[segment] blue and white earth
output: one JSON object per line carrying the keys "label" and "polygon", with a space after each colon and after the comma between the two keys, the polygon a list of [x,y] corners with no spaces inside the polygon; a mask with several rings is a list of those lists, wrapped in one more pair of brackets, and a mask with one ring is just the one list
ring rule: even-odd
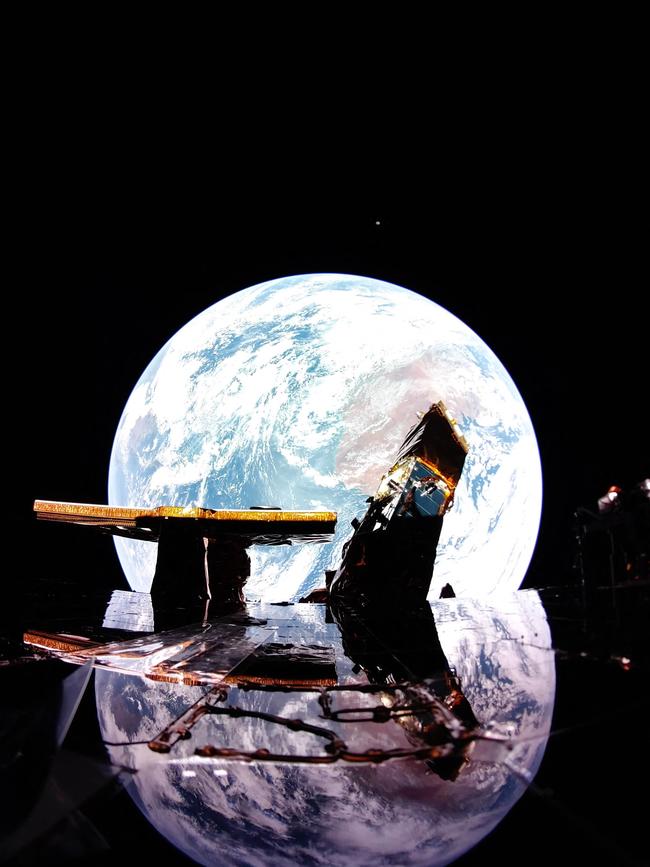
{"label": "blue and white earth", "polygon": [[[109,471],[109,503],[128,506],[195,505],[211,508],[248,508],[255,505],[274,505],[289,509],[328,509],[338,512],[337,533],[331,545],[252,549],[252,576],[246,587],[248,598],[268,601],[294,599],[323,584],[325,570],[338,565],[342,546],[351,533],[350,520],[363,515],[383,473],[391,467],[401,443],[420,412],[442,398],[471,446],[452,510],[445,518],[429,598],[437,598],[443,584],[451,583],[457,595],[477,595],[518,588],[525,575],[539,529],[542,488],[540,459],[534,431],[526,407],[509,374],[491,350],[469,327],[439,305],[402,287],[366,277],[334,274],[313,274],[277,279],[251,287],[217,302],[180,329],[149,364],[130,395],[116,433]],[[122,566],[133,590],[148,591],[154,570],[156,545],[117,538],[116,543]]]}
{"label": "blue and white earth", "polygon": [[[485,837],[520,798],[539,768],[550,731],[555,697],[555,660],[548,623],[537,592],[528,590],[481,600],[461,599],[440,600],[432,604],[438,634],[448,662],[457,672],[465,695],[482,728],[494,739],[477,741],[456,781],[443,780],[418,760],[389,761],[383,765],[250,763],[197,757],[192,749],[207,743],[247,750],[265,747],[276,753],[322,752],[322,744],[313,744],[314,737],[247,716],[235,718],[211,717],[198,723],[190,740],[179,742],[168,756],[150,752],[146,744],[201,697],[206,688],[171,684],[102,669],[96,671],[96,695],[99,724],[113,764],[129,769],[129,792],[148,820],[173,844],[199,863],[253,867],[307,865],[432,867],[452,862]],[[310,693],[254,690],[243,692],[231,687],[227,704],[259,712],[299,719],[334,730],[355,750],[414,747],[398,722],[345,724],[325,721],[315,696]],[[323,605],[279,606],[261,605],[250,613],[267,618],[285,636],[295,633],[314,643],[332,646],[340,641],[336,624],[326,623]],[[346,680],[344,660],[337,657],[338,682]],[[340,706],[350,706],[355,695],[343,692]]]}

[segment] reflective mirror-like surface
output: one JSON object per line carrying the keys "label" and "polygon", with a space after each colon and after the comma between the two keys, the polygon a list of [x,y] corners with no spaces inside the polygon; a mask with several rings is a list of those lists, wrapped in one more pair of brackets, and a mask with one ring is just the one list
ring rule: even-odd
{"label": "reflective mirror-like surface", "polygon": [[[458,857],[488,833],[518,799],[538,769],[551,726],[555,680],[548,625],[537,593],[530,591],[504,597],[494,604],[455,600],[436,603],[429,621],[431,648],[421,638],[415,652],[405,644],[406,633],[385,637],[375,621],[367,625],[374,643],[365,642],[358,661],[344,653],[343,642],[353,647],[364,620],[327,624],[323,605],[248,605],[248,612],[274,630],[279,644],[300,643],[335,648],[338,684],[351,690],[329,693],[334,718],[325,719],[319,693],[230,688],[224,706],[237,709],[242,716],[208,715],[167,754],[153,755],[147,744],[199,698],[204,690],[136,678],[104,668],[96,674],[97,710],[104,741],[117,745],[109,747],[112,763],[134,770],[130,791],[136,803],[156,828],[190,857],[204,864],[444,864]],[[422,732],[431,715],[421,709],[426,698],[449,695],[445,680],[453,670],[477,719],[478,740],[454,747],[447,759],[460,758],[453,772],[416,758],[357,763],[367,750],[408,752],[442,740],[441,723],[432,739]],[[419,661],[428,678],[409,688],[367,694],[353,689],[370,683],[365,670],[384,670],[386,682],[399,683],[400,652],[411,650],[411,656],[430,656]],[[278,723],[277,719],[296,720],[327,730],[346,743],[355,760],[309,765],[311,756],[327,761],[327,753],[313,733]],[[394,711],[401,707],[407,715],[373,720],[368,712],[378,705]],[[213,755],[221,746],[240,751],[249,762]],[[253,754],[261,748],[286,759],[270,762]],[[342,711],[359,710],[352,721]]]}
{"label": "reflective mirror-like surface", "polygon": [[[517,854],[531,864],[547,863],[561,838],[566,859],[607,857],[609,863],[641,863],[640,804],[631,793],[632,782],[643,777],[644,757],[634,744],[632,721],[646,718],[648,703],[647,587],[587,609],[568,591],[520,591],[486,600],[446,599],[408,611],[319,604],[248,604],[245,611],[184,625],[187,612],[160,612],[147,594],[115,591],[109,600],[51,598],[34,605],[29,627],[43,644],[21,647],[4,638],[0,676],[3,686],[2,774],[4,790],[13,794],[3,813],[3,850],[22,863],[141,863],[141,859],[224,864],[470,864]],[[46,646],[54,634],[61,646]]]}

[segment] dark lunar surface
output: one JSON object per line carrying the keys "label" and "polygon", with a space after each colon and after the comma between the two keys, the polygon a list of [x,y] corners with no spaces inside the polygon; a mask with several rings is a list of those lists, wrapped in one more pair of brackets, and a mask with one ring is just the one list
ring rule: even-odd
{"label": "dark lunar surface", "polygon": [[[646,855],[643,800],[635,794],[649,770],[642,734],[649,711],[650,653],[647,630],[650,607],[650,585],[639,580],[618,588],[593,590],[587,608],[574,588],[548,588],[540,591],[553,639],[557,689],[550,737],[537,777],[493,832],[455,863],[484,863],[488,857],[515,864],[525,850],[527,863],[542,864],[562,853],[563,863],[585,859],[593,863],[642,864]],[[13,793],[3,817],[5,834],[11,828],[29,829],[28,814],[38,794],[53,798],[45,781],[52,770],[65,791],[74,795],[60,822],[23,849],[16,863],[49,863],[138,863],[141,857],[171,858],[173,863],[184,863],[186,858],[153,829],[117,781],[107,776],[108,758],[101,741],[92,686],[86,690],[76,713],[62,689],[63,678],[82,669],[54,661],[15,661],[22,648],[5,632],[1,673],[4,700],[2,745],[4,788]],[[97,614],[105,607],[107,595],[90,594],[60,582],[43,580],[24,595],[26,615],[14,622],[84,634],[94,622],[96,638],[107,637],[98,626]],[[61,749],[55,747],[56,730],[61,731],[61,719],[74,715]],[[297,613],[275,606],[282,621],[290,625]],[[353,664],[342,656],[336,660],[340,677]],[[121,723],[137,731],[138,719]],[[442,631],[443,645],[448,645],[450,633]],[[463,600],[450,600],[443,605],[460,605]],[[296,611],[312,609],[302,604]]]}

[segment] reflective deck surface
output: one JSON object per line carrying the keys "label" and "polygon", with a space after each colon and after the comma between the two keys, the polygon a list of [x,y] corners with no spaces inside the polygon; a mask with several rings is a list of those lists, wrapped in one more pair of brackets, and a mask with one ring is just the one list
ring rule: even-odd
{"label": "reflective deck surface", "polygon": [[[148,595],[125,592],[93,596],[75,586],[45,582],[28,589],[3,635],[0,674],[2,697],[3,850],[16,863],[141,863],[292,864],[479,864],[494,858],[506,864],[578,863],[641,864],[646,861],[643,788],[648,774],[647,748],[650,588],[644,583],[591,593],[586,601],[572,588],[521,591],[484,600],[447,598],[417,610],[366,611],[344,606],[330,611],[322,604],[247,604],[244,610],[220,615],[154,610]],[[30,630],[36,645],[22,646],[22,630]],[[58,659],[51,658],[52,635],[59,635]]]}

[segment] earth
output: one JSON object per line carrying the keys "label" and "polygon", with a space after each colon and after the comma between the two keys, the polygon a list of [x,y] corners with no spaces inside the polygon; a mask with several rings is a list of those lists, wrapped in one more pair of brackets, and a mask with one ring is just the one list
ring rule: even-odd
{"label": "earth", "polygon": [[[460,426],[470,448],[452,511],[445,517],[429,598],[437,598],[443,585],[450,582],[457,595],[481,595],[519,588],[530,562],[539,527],[542,492],[540,457],[532,424],[521,395],[503,365],[479,336],[446,309],[408,289],[372,278],[335,274],[310,274],[277,279],[248,288],[217,302],[180,329],[151,361],[130,395],[116,433],[109,470],[109,503],[124,506],[195,505],[210,508],[245,508],[270,505],[290,509],[326,509],[338,512],[337,532],[332,544],[251,549],[252,575],[246,587],[248,599],[267,601],[294,600],[324,583],[324,570],[336,567],[353,518],[362,516],[384,472],[390,468],[403,439],[422,411],[441,398]],[[154,570],[156,545],[116,538],[120,561],[133,590],[149,591]]]}
{"label": "earth", "polygon": [[[303,865],[409,865],[427,867],[451,863],[484,838],[516,803],[539,768],[549,736],[555,697],[555,660],[544,609],[536,591],[526,590],[485,600],[451,599],[431,603],[444,655],[458,675],[474,714],[495,740],[479,741],[456,780],[443,780],[418,760],[391,761],[378,766],[348,764],[318,765],[226,761],[195,757],[193,747],[209,743],[250,750],[263,746],[279,754],[313,748],[307,737],[252,717],[203,719],[190,740],[179,742],[168,756],[151,752],[145,744],[200,698],[206,687],[186,687],[100,669],[96,671],[97,718],[113,764],[133,770],[128,776],[130,795],[151,824],[180,850],[199,863],[251,867]],[[336,728],[334,723],[323,723],[315,696],[308,693],[241,691],[231,687],[228,704]],[[356,749],[412,747],[397,722],[338,724],[341,735]],[[334,644],[337,625],[326,622],[321,606],[300,606],[310,621],[309,642]],[[295,617],[288,608],[266,605],[266,616]],[[287,621],[288,632],[296,631],[296,619]]]}

